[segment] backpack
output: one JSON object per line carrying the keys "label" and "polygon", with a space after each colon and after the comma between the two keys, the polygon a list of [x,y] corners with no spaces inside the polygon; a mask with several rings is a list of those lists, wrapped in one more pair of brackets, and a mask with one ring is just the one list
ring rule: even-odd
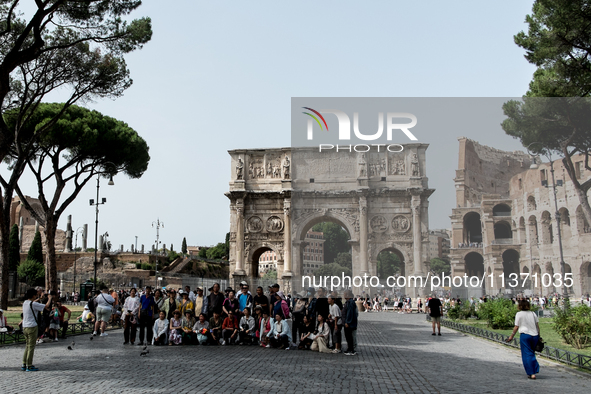
{"label": "backpack", "polygon": [[300,314],[305,312],[306,306],[306,301],[303,299],[298,299],[294,308],[293,311],[294,314]]}
{"label": "backpack", "polygon": [[94,315],[95,315],[96,310],[95,297],[91,297],[93,298],[89,299],[88,304],[87,303],[90,312]]}

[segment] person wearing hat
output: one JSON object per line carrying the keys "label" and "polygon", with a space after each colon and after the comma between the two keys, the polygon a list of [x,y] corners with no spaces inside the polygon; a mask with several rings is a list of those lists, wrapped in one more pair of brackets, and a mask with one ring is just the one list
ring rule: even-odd
{"label": "person wearing hat", "polygon": [[88,305],[85,305],[82,314],[75,319],[82,323],[92,320],[92,314]]}
{"label": "person wearing hat", "polygon": [[9,331],[7,332],[11,332],[13,331],[13,327],[7,325],[7,320],[5,316],[4,317],[4,312],[1,308],[0,310],[0,328],[5,328]]}
{"label": "person wearing hat", "polygon": [[189,294],[185,291],[180,290],[179,293],[181,293],[182,298],[179,306],[179,310],[181,311],[182,316],[184,316],[186,311],[189,310],[192,312],[194,310],[194,306],[193,302],[189,299]]}
{"label": "person wearing hat", "polygon": [[273,316],[280,314],[284,320],[290,317],[290,314],[289,307],[285,299],[284,293],[282,291],[278,291],[278,292],[274,294],[276,300],[273,306]]}
{"label": "person wearing hat", "polygon": [[197,294],[193,302],[194,304],[194,310],[195,316],[199,316],[202,313],[206,313],[207,311],[207,299],[204,295],[203,287],[197,287],[196,292],[198,293]]}
{"label": "person wearing hat", "polygon": [[249,290],[249,285],[244,281],[243,280],[240,284],[241,288],[236,297],[238,299],[239,305],[239,310],[242,311],[246,308],[247,308],[251,309],[253,305],[253,298]]}
{"label": "person wearing hat", "polygon": [[184,315],[182,319],[182,343],[185,345],[192,345],[196,344],[196,335],[193,331],[193,328],[196,322],[193,316],[193,309],[187,309],[184,311]]}

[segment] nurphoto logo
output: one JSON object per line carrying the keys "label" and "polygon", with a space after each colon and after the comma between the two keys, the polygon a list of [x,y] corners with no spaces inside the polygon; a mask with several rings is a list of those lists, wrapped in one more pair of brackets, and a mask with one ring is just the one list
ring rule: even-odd
{"label": "nurphoto logo", "polygon": [[[416,116],[410,113],[387,112],[385,117],[383,112],[378,112],[378,128],[376,132],[367,134],[361,132],[359,125],[359,112],[353,112],[353,131],[355,138],[364,141],[376,141],[381,139],[384,133],[384,127],[386,131],[386,140],[389,142],[393,140],[394,131],[401,131],[412,141],[417,141],[416,136],[409,130],[418,124]],[[351,123],[350,118],[344,111],[333,109],[324,109],[318,110],[308,107],[301,107],[307,111],[301,112],[309,117],[307,121],[307,140],[314,140],[314,126],[315,122],[319,126],[320,130],[328,132],[329,128],[326,119],[322,114],[332,114],[336,116],[338,123],[338,141],[350,141],[352,137],[351,134]],[[384,147],[391,152],[400,152],[404,149],[402,145],[398,144],[363,144],[349,145],[319,144],[319,152],[335,149],[338,151],[345,151],[368,152],[374,145],[380,152],[380,147]],[[402,119],[410,120],[410,122],[400,123]]]}

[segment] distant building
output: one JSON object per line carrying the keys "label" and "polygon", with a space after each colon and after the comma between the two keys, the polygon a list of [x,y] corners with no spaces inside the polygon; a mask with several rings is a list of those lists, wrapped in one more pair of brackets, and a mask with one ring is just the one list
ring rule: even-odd
{"label": "distant building", "polygon": [[324,265],[324,244],[325,240],[322,232],[307,231],[305,242],[308,244],[304,247],[303,256],[303,275],[312,275],[314,271]]}
{"label": "distant building", "polygon": [[450,236],[448,230],[442,229],[444,230],[431,230],[429,233],[429,245],[430,259],[435,258],[445,259],[449,259],[450,247]]}
{"label": "distant building", "polygon": [[[324,264],[324,244],[325,240],[322,232],[308,231],[304,242],[306,243],[303,253],[303,275],[310,275]],[[259,277],[261,277],[270,270],[277,270],[277,254],[272,250],[267,250],[260,255],[259,262]]]}
{"label": "distant building", "polygon": [[191,256],[198,256],[199,252],[201,248],[202,247],[194,246],[187,246],[187,253]]}

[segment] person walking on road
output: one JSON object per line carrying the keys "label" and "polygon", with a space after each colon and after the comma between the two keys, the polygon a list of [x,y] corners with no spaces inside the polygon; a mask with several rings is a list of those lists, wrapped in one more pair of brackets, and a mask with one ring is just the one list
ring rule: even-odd
{"label": "person walking on road", "polygon": [[427,305],[427,309],[432,321],[432,327],[433,331],[432,335],[436,335],[435,331],[435,327],[437,324],[437,335],[441,336],[441,323],[440,321],[443,314],[443,307],[441,302],[436,295],[432,295],[434,296],[428,301]]}
{"label": "person walking on road", "polygon": [[538,317],[535,313],[530,310],[530,302],[525,299],[521,299],[518,305],[519,312],[515,315],[515,323],[513,331],[506,341],[511,343],[517,331],[521,334],[519,339],[522,357],[522,362],[529,379],[536,379],[536,374],[539,373],[539,366],[535,354],[535,350],[540,337],[540,333]]}

